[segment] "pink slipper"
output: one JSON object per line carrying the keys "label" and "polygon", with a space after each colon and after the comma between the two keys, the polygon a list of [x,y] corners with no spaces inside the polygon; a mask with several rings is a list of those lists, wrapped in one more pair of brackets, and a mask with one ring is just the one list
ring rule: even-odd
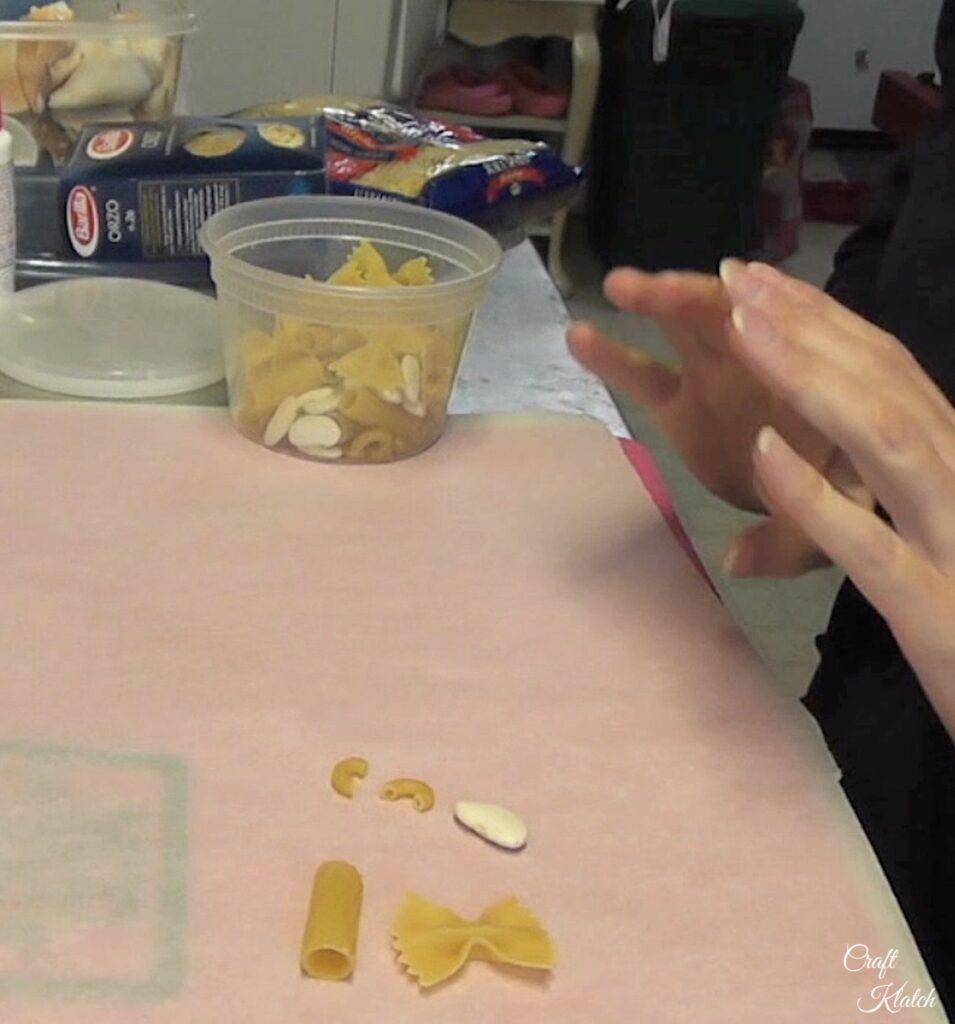
{"label": "pink slipper", "polygon": [[461,65],[454,65],[430,76],[425,80],[418,98],[418,104],[425,107],[444,109],[467,114],[493,116],[506,114],[513,109],[513,99],[498,78]]}
{"label": "pink slipper", "polygon": [[505,64],[496,74],[503,87],[513,96],[517,110],[528,115],[542,117],[559,117],[566,113],[569,103],[569,90],[550,83],[538,69],[525,61],[514,60]]}

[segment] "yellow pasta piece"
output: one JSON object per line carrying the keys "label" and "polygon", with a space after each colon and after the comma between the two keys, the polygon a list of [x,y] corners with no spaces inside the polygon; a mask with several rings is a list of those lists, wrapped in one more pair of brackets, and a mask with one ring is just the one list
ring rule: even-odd
{"label": "yellow pasta piece", "polygon": [[355,247],[346,263],[328,279],[328,284],[347,285],[359,285],[371,287],[384,287],[397,286],[398,282],[393,278],[381,253],[370,242],[362,241]]}
{"label": "yellow pasta piece", "polygon": [[355,964],[363,888],[362,876],[353,865],[342,861],[331,861],[321,864],[315,875],[308,914],[301,946],[300,964],[303,972],[310,977],[325,980],[345,980],[352,974]]}
{"label": "yellow pasta piece", "polygon": [[392,435],[382,428],[372,428],[358,435],[346,448],[346,453],[348,457],[374,462],[387,461],[393,456],[394,446]]}
{"label": "yellow pasta piece", "polygon": [[340,795],[349,798],[354,797],[355,779],[364,779],[368,775],[369,766],[366,759],[359,757],[350,757],[340,761],[333,767],[330,780],[332,789]]}
{"label": "yellow pasta piece", "polygon": [[333,354],[336,333],[332,328],[322,325],[310,323],[304,320],[280,315],[276,319],[273,335],[273,343],[277,352],[286,354],[295,352],[323,357]]}
{"label": "yellow pasta piece", "polygon": [[393,436],[397,448],[411,449],[426,444],[436,432],[436,427],[432,422],[411,415],[400,406],[386,402],[367,389],[344,392],[339,407],[340,414],[362,427],[382,427]]}
{"label": "yellow pasta piece", "polygon": [[435,342],[436,331],[432,328],[424,326],[411,326],[409,327],[370,327],[365,329],[364,333],[369,342],[382,345],[397,354],[410,354],[422,357]]}
{"label": "yellow pasta piece", "polygon": [[422,813],[432,810],[435,804],[435,794],[433,790],[428,784],[416,779],[402,778],[386,783],[381,792],[381,799],[389,801],[396,801],[402,799],[411,799],[417,811]]}
{"label": "yellow pasta piece", "polygon": [[434,279],[427,257],[421,256],[409,260],[402,264],[394,274],[394,280],[405,286],[422,286],[434,283]]}
{"label": "yellow pasta piece", "polygon": [[287,355],[277,355],[270,361],[258,365],[253,372],[245,374],[244,386],[236,416],[238,424],[256,434],[262,430],[281,401],[289,395],[296,396],[318,387],[326,382],[327,376],[322,362],[312,356],[299,353]]}
{"label": "yellow pasta piece", "polygon": [[340,377],[347,388],[356,389],[366,387],[384,391],[402,388],[404,382],[399,361],[395,353],[385,345],[377,342],[368,342],[363,346],[348,353],[329,364],[329,369]]}
{"label": "yellow pasta piece", "polygon": [[550,935],[530,911],[515,898],[505,899],[491,906],[475,921],[469,922],[454,912],[417,894],[408,894],[393,927],[393,944],[399,956],[399,961],[424,989],[450,979],[470,960],[481,960],[540,970],[552,970],[556,961],[556,952]]}
{"label": "yellow pasta piece", "polygon": [[241,336],[237,347],[240,366],[243,373],[247,376],[265,364],[270,362],[275,355],[276,349],[272,336],[261,330],[250,329]]}
{"label": "yellow pasta piece", "polygon": [[369,286],[394,286],[396,283],[389,271],[387,264],[384,258],[374,245],[366,241],[362,241],[352,252],[351,259],[359,268]]}
{"label": "yellow pasta piece", "polygon": [[361,268],[350,259],[344,264],[327,279],[327,283],[333,285],[355,287],[365,287],[367,283],[364,278]]}

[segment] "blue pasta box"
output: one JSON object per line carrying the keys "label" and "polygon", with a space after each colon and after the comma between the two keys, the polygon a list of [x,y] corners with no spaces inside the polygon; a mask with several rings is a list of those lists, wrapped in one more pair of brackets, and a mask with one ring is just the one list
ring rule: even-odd
{"label": "blue pasta box", "polygon": [[276,196],[325,192],[324,126],[321,117],[246,120],[230,118],[183,117],[160,123],[144,122],[88,126],[82,133],[62,176],[62,198],[67,249],[81,258],[100,261],[175,260],[203,256],[197,236],[204,221],[218,211],[244,201]]}

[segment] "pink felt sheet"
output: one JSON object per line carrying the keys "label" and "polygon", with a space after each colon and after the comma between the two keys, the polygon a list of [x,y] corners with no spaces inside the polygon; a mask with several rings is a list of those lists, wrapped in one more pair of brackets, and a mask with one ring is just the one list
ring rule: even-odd
{"label": "pink felt sheet", "polygon": [[[220,411],[10,402],[0,407],[0,536],[4,537],[0,743],[28,743],[33,751],[77,750],[103,756],[104,776],[61,779],[38,799],[137,809],[155,827],[154,784],[122,765],[125,755],[158,755],[189,774],[182,826],[188,852],[184,921],[160,904],[162,857],[147,843],[133,911],[91,922],[61,906],[62,927],[33,946],[0,933],[0,1019],[6,1024],[380,1024],[529,1021],[669,1024],[941,1020],[931,1009],[861,1015],[856,1005],[879,980],[843,967],[847,944],[902,950],[890,980],[928,987],[896,907],[838,790],[834,769],[805,713],[779,695],[740,633],[679,548],[614,440],[595,421],[553,415],[461,418],[432,451],[402,464],[370,468],[317,465],[260,449],[236,435]],[[472,916],[500,897],[517,894],[541,917],[559,945],[560,965],[544,980],[477,963],[446,987],[423,995],[402,975],[389,948],[389,922],[410,889]],[[346,985],[303,980],[296,963],[314,867],[332,857],[350,860],[363,872],[366,889],[357,972]],[[452,825],[450,807],[459,798],[499,801],[523,812],[531,827],[531,845],[516,857],[495,851]],[[426,816],[376,798],[381,783],[400,774],[425,778],[438,790],[438,808]],[[352,803],[333,795],[327,781],[333,762],[352,753],[368,757],[373,770]],[[111,985],[153,976],[160,949],[184,956],[181,984],[117,995]],[[93,977],[103,985],[81,999],[68,983]]]}

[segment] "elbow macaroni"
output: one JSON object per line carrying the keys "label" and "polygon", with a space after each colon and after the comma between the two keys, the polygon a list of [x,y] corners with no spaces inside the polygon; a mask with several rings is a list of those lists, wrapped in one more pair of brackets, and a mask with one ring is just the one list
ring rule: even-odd
{"label": "elbow macaroni", "polygon": [[411,799],[417,811],[423,813],[431,810],[435,804],[435,794],[433,790],[428,784],[416,779],[402,778],[387,782],[381,792],[381,799],[389,801],[395,801],[403,799]]}
{"label": "elbow macaroni", "polygon": [[354,796],[355,784],[355,779],[363,779],[368,775],[369,766],[366,759],[359,757],[349,757],[338,762],[333,768],[331,774],[331,787],[338,794],[349,799]]}

